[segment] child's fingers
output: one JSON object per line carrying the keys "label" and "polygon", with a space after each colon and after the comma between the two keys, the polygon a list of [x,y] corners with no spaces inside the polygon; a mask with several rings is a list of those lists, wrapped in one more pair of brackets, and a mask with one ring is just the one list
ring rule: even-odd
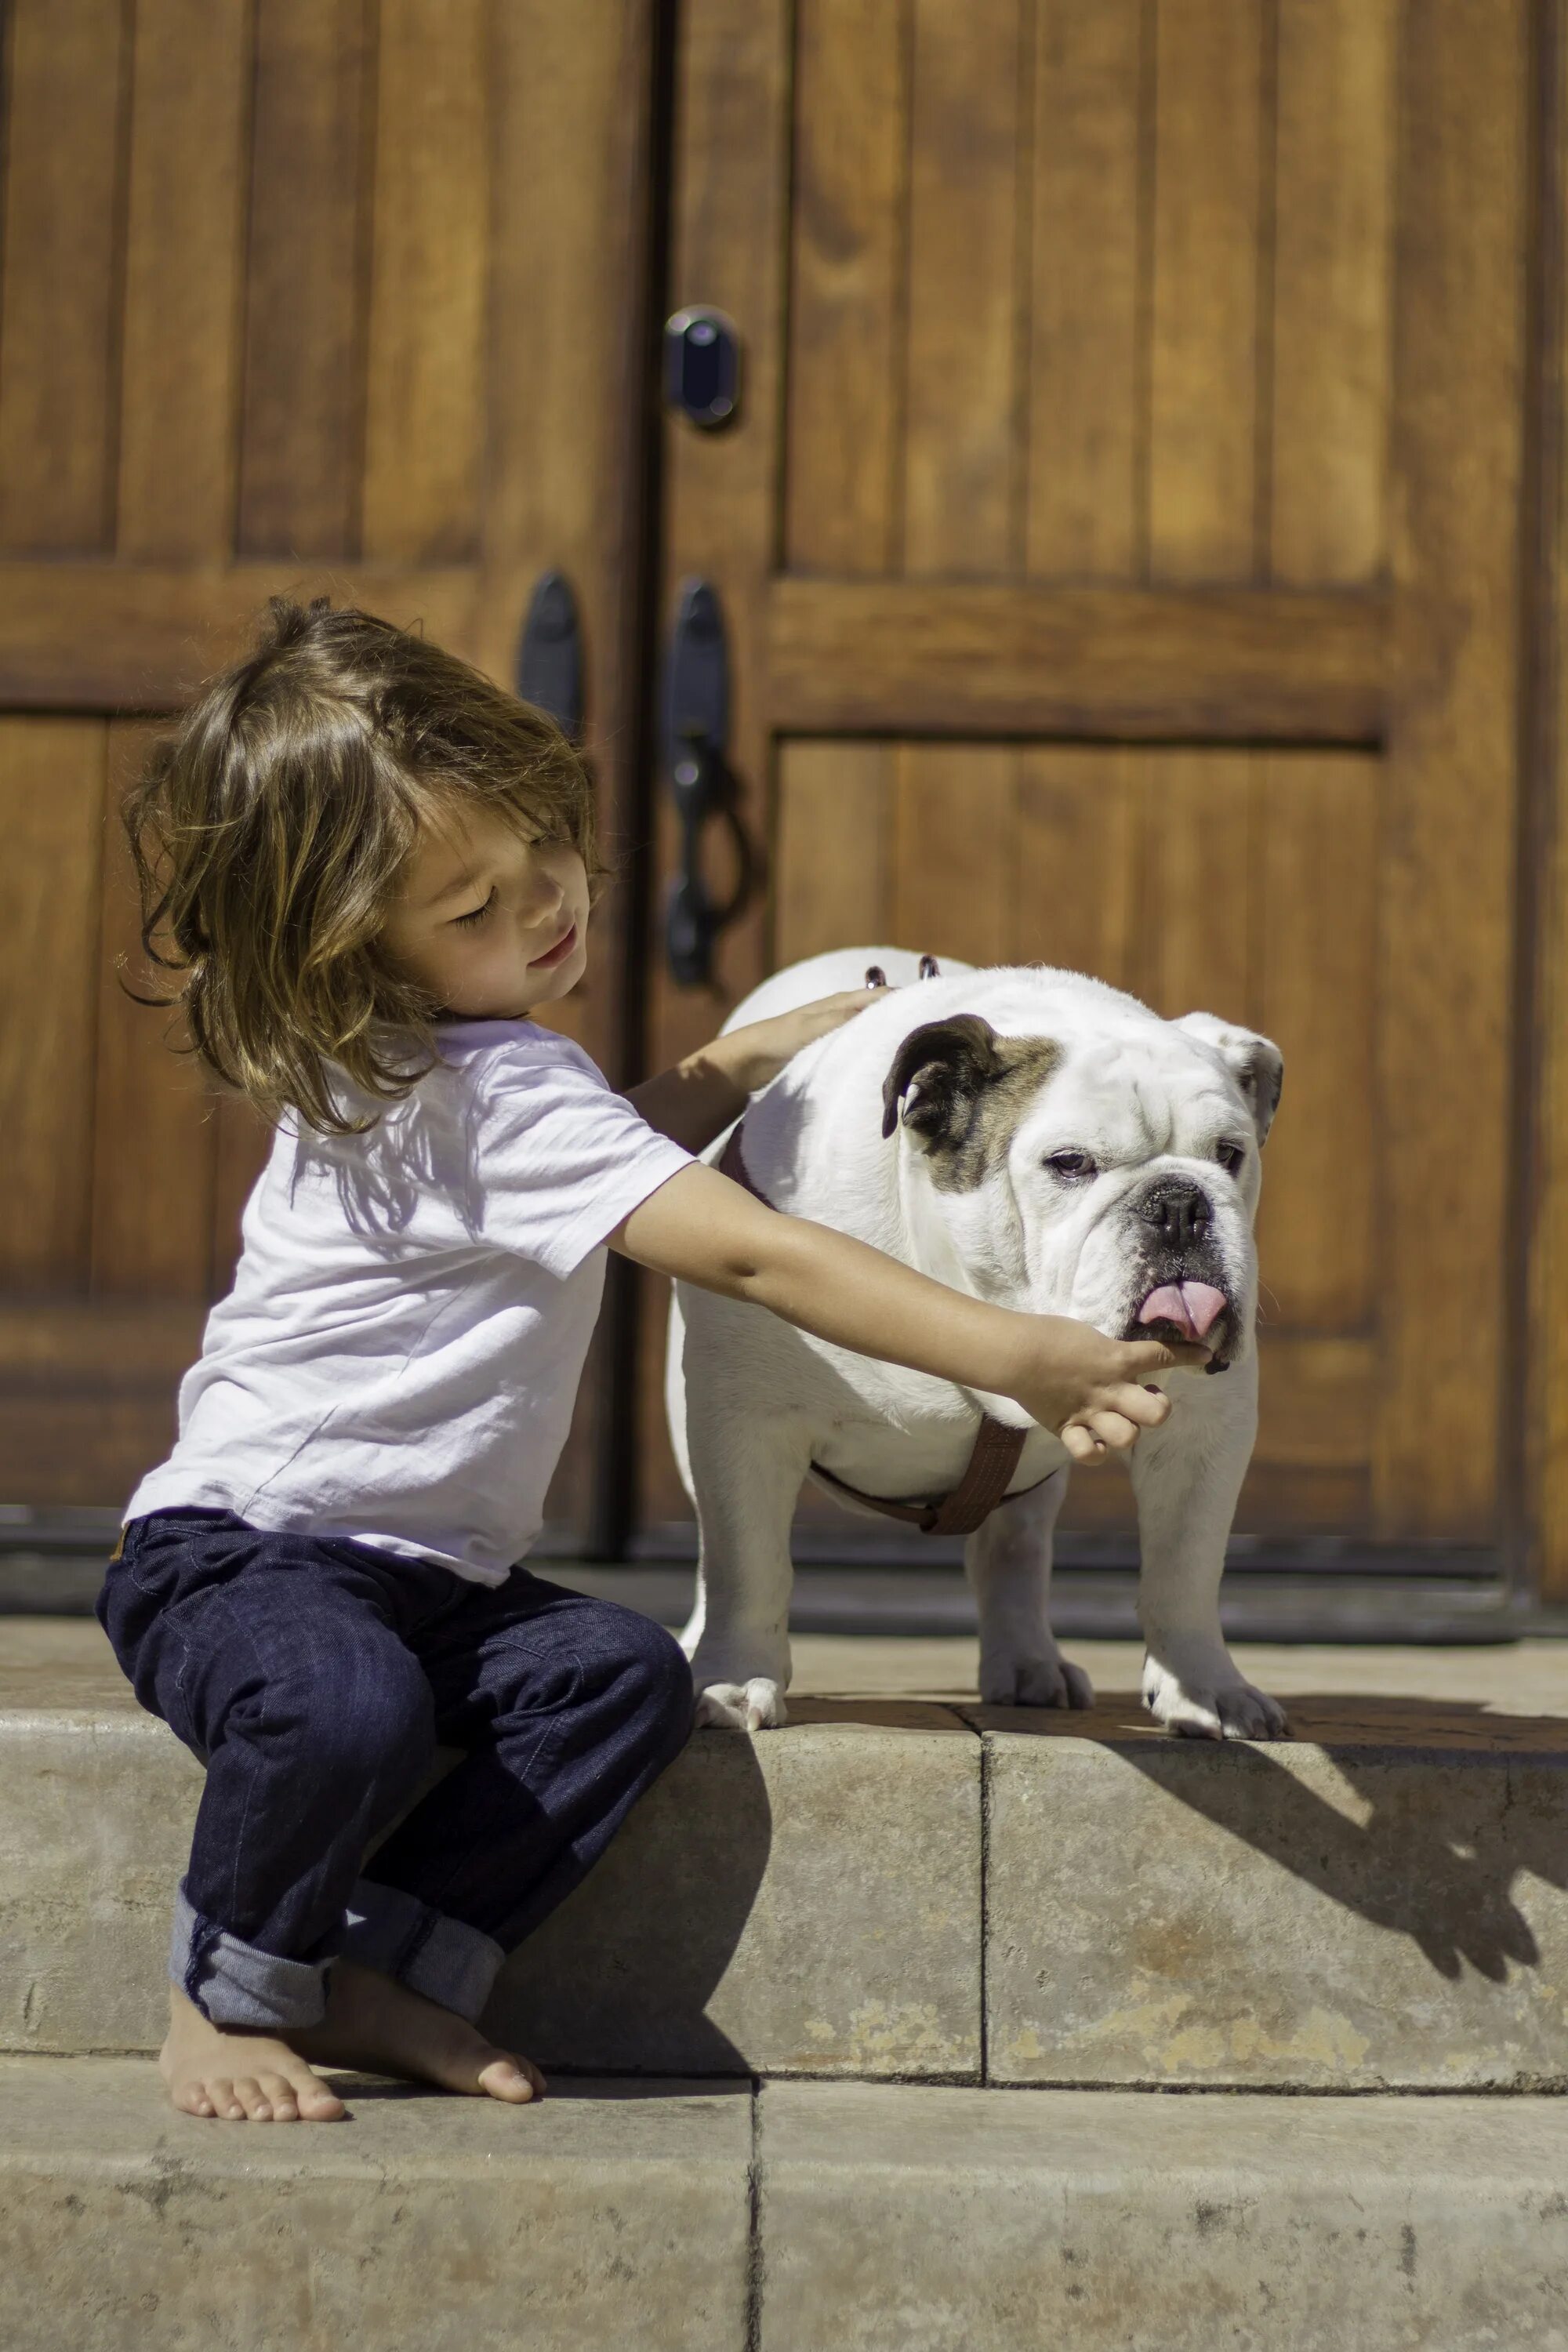
{"label": "child's fingers", "polygon": [[1109,1388],[1103,1393],[1103,1408],[1145,1428],[1158,1428],[1170,1416],[1173,1400],[1162,1391],[1127,1382]]}
{"label": "child's fingers", "polygon": [[1139,1424],[1120,1412],[1108,1408],[1093,1410],[1084,1416],[1084,1424],[1106,1448],[1115,1451],[1125,1451],[1133,1444],[1139,1433]]}
{"label": "child's fingers", "polygon": [[1183,1341],[1171,1344],[1154,1340],[1117,1342],[1123,1375],[1129,1380],[1144,1380],[1153,1373],[1175,1368],[1202,1369],[1210,1361],[1211,1350],[1196,1343]]}

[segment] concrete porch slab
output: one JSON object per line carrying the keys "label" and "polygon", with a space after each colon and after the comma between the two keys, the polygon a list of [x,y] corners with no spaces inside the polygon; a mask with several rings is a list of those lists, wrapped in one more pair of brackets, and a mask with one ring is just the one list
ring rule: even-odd
{"label": "concrete porch slab", "polygon": [[[918,1701],[802,1701],[791,1727],[757,1741],[702,1732],[642,1805],[596,1873],[504,1971],[489,2021],[552,2070],[731,2074],[752,2071],[977,2079],[981,2049],[981,1745],[954,1711]],[[57,1684],[63,1704],[43,1705],[55,1672],[34,1678],[26,1706],[0,1704],[0,2047],[43,2053],[155,2051],[166,2028],[165,1959],[172,1892],[184,1865],[203,1773],[165,1728],[138,1710],[111,1661],[100,1690],[78,1663]]]}
{"label": "concrete porch slab", "polygon": [[1561,2101],[1191,2095],[770,2084],[760,2094],[761,2352],[1211,2352],[1220,2344],[1258,2352],[1559,2351],[1568,2341],[1563,2283],[1568,2275],[1568,2110]]}
{"label": "concrete porch slab", "polygon": [[[1088,1717],[978,1708],[949,1644],[800,1643],[799,1682],[840,1696],[792,1694],[792,1727],[752,1741],[701,1734],[596,1874],[503,1977],[495,2019],[555,2070],[837,2074],[1050,2084],[1353,2089],[1568,2086],[1568,1644],[1467,1652],[1278,1652],[1245,1664],[1291,1703],[1298,1741],[1247,1749],[1173,1742],[1127,1696],[1137,1656],[1127,1645],[1074,1645],[1111,1694]],[[0,2046],[35,2051],[153,2050],[163,2032],[165,1924],[200,1787],[200,1768],[133,1703],[95,1625],[30,1620],[0,1626]]]}
{"label": "concrete porch slab", "polygon": [[985,1708],[970,1713],[986,1745],[988,2077],[990,2081],[1322,2089],[1556,2087],[1568,2078],[1568,1727],[1555,1720],[1396,1698],[1361,1700],[1294,1699],[1294,1740],[1237,1748],[1163,1737],[1130,1698],[1075,1717]]}
{"label": "concrete porch slab", "polygon": [[612,2071],[735,2071],[978,2079],[981,2059],[981,1750],[952,1710],[907,1701],[802,1701],[793,1705],[789,1727],[752,1739],[705,1730],[649,1794],[590,1879],[507,1966],[489,2015],[499,2030],[518,2035],[542,2063]]}
{"label": "concrete porch slab", "polygon": [[745,2342],[749,2235],[750,2085],[587,2085],[525,2109],[424,2095],[390,2083],[340,2076],[353,2121],[320,2126],[213,2125],[173,2114],[149,2061],[0,2059],[0,2277],[5,2278],[6,2352],[585,2352],[617,2344],[734,2352]]}

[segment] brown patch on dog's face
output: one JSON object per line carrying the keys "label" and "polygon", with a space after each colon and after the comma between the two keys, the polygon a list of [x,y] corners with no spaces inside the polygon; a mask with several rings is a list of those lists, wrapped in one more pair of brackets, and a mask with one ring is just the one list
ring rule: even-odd
{"label": "brown patch on dog's face", "polygon": [[891,1137],[900,1122],[921,1142],[937,1189],[959,1192],[978,1188],[1005,1157],[1024,1107],[1061,1061],[1061,1048],[1054,1040],[998,1035],[979,1015],[963,1014],[921,1025],[902,1042],[883,1084],[883,1138]]}

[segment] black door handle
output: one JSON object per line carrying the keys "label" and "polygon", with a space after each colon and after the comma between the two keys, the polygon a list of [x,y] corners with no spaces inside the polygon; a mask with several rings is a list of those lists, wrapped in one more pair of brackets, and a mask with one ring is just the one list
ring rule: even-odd
{"label": "black door handle", "polygon": [[547,712],[573,743],[581,743],[584,717],[583,659],[581,628],[575,598],[567,576],[556,570],[542,574],[534,587],[520,641],[515,675],[518,696]]}
{"label": "black door handle", "polygon": [[[666,668],[663,720],[664,757],[680,829],[679,865],[666,909],[666,951],[670,975],[682,986],[700,986],[711,980],[713,941],[747,902],[754,879],[754,858],[739,814],[737,782],[726,758],[729,701],[728,660],[721,610],[710,583],[693,580],[683,585]],[[716,822],[728,832],[734,846],[737,881],[726,900],[716,899],[702,873],[701,849],[705,831]]]}

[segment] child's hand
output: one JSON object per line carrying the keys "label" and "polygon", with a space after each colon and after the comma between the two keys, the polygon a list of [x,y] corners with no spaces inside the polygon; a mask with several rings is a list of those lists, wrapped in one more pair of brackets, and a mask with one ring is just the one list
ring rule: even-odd
{"label": "child's hand", "polygon": [[630,1089],[629,1097],[648,1123],[694,1153],[700,1153],[745,1111],[747,1097],[766,1086],[801,1048],[848,1021],[884,990],[866,987],[819,1000],[788,1013],[742,1027],[716,1039],[670,1069]]}
{"label": "child's hand", "polygon": [[1142,1429],[1159,1427],[1169,1416],[1172,1400],[1160,1391],[1144,1385],[1153,1374],[1176,1368],[1200,1369],[1208,1360],[1208,1350],[1185,1342],[1172,1347],[1153,1340],[1124,1342],[1109,1339],[1090,1327],[1065,1317],[1024,1318],[1023,1360],[1005,1391],[1044,1426],[1058,1433],[1074,1463],[1089,1465],[1104,1460],[1110,1452],[1129,1450]]}
{"label": "child's hand", "polygon": [[781,1015],[742,1026],[717,1039],[704,1050],[704,1058],[722,1069],[743,1093],[753,1093],[767,1086],[802,1048],[847,1022],[886,990],[880,987],[857,989],[828,996]]}

